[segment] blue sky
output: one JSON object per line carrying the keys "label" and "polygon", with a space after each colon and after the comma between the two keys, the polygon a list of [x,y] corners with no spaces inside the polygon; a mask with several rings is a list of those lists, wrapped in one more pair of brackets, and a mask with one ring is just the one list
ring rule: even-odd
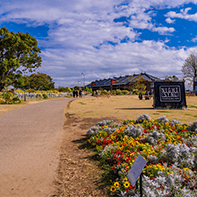
{"label": "blue sky", "polygon": [[86,85],[94,80],[120,76],[136,74],[141,72],[145,72],[153,75],[162,78],[166,75],[175,75],[181,80],[183,76],[181,70],[185,60],[193,51],[197,51],[197,0],[102,0],[34,0],[33,3],[29,0],[14,0],[4,1],[0,0],[0,27],[6,26],[10,31],[28,33],[38,40],[38,44],[42,51],[42,67],[38,71],[52,76],[56,87],[63,86],[83,85],[85,76]]}

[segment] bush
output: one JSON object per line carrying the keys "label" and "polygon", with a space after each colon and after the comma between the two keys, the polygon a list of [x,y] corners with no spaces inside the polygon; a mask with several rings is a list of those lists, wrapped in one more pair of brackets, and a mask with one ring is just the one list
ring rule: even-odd
{"label": "bush", "polygon": [[11,101],[14,95],[12,94],[14,93],[8,92],[4,92],[3,94],[3,98],[5,101],[6,102]]}
{"label": "bush", "polygon": [[116,95],[116,90],[111,90],[111,93],[112,95]]}
{"label": "bush", "polygon": [[43,99],[48,99],[50,97],[46,94],[41,95],[43,96]]}
{"label": "bush", "polygon": [[106,90],[101,90],[101,95],[108,95],[110,93]]}
{"label": "bush", "polygon": [[127,90],[122,90],[122,94],[124,95],[128,95],[129,93],[129,91]]}
{"label": "bush", "polygon": [[116,95],[122,95],[122,91],[119,89],[116,90]]}
{"label": "bush", "polygon": [[17,104],[21,103],[22,102],[20,98],[17,96],[13,98],[12,101]]}

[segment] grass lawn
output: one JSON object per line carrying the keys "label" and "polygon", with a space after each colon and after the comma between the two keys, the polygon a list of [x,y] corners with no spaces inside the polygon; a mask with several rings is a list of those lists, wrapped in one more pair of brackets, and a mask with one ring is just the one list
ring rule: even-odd
{"label": "grass lawn", "polygon": [[131,119],[129,118],[135,119],[143,114],[147,114],[155,119],[164,115],[170,120],[174,119],[178,119],[182,122],[187,124],[196,120],[197,120],[197,97],[192,97],[186,98],[187,105],[187,109],[183,110],[175,109],[160,109],[156,110],[152,108],[153,99],[149,100],[139,100],[137,95],[128,95],[124,96],[112,96],[108,98],[104,96],[96,98],[97,97],[83,98],[79,100],[77,99],[71,102],[68,112],[77,116],[81,118],[85,118],[92,117],[92,118],[99,117],[104,117],[108,116],[114,117],[121,120],[126,119]]}

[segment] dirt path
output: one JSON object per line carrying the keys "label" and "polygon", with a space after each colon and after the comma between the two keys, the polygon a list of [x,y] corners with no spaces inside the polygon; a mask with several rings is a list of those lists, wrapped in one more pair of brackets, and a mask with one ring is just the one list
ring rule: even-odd
{"label": "dirt path", "polygon": [[1,114],[0,115],[0,196],[5,197],[17,196],[26,197],[48,197],[53,195],[54,191],[54,181],[57,175],[57,171],[59,163],[60,146],[62,139],[62,129],[64,109],[67,103],[70,99],[58,99],[54,100],[51,100],[35,104]]}
{"label": "dirt path", "polygon": [[107,189],[102,180],[102,171],[99,167],[99,162],[95,159],[95,154],[92,150],[88,150],[84,147],[84,143],[86,139],[86,134],[90,127],[94,126],[95,124],[104,119],[108,120],[111,119],[118,121],[116,118],[110,117],[85,118],[79,118],[74,115],[76,114],[70,114],[67,112],[65,113],[66,118],[64,124],[64,130],[63,139],[61,147],[61,152],[59,170],[59,181],[57,185],[57,191],[56,196],[61,197],[86,197],[84,196],[91,197],[107,197]]}

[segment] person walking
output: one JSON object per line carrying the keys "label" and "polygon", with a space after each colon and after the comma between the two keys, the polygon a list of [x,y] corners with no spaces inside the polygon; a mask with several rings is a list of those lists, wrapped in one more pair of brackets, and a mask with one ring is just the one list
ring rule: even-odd
{"label": "person walking", "polygon": [[76,92],[76,98],[78,98],[78,90],[74,91]]}
{"label": "person walking", "polygon": [[76,94],[75,89],[73,91],[73,98],[75,98]]}
{"label": "person walking", "polygon": [[82,97],[82,90],[80,88],[79,93],[79,97]]}

